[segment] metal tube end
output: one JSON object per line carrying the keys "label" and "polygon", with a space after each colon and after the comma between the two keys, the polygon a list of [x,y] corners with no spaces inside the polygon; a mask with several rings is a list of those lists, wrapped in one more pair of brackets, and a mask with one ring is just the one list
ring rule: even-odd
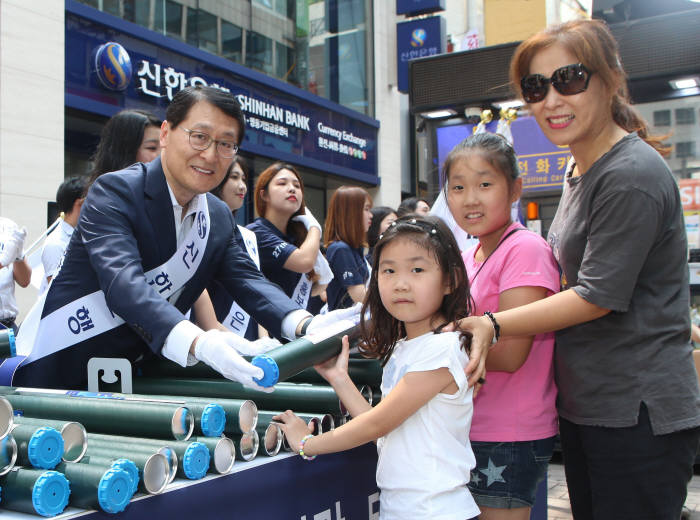
{"label": "metal tube end", "polygon": [[258,408],[254,401],[250,400],[245,400],[241,405],[239,411],[239,416],[238,418],[240,430],[243,433],[255,430],[258,419]]}
{"label": "metal tube end", "polygon": [[333,416],[330,414],[326,414],[322,417],[321,422],[321,431],[324,432],[330,431],[334,429],[335,427],[335,422]]}
{"label": "metal tube end", "polygon": [[280,427],[272,421],[266,429],[264,434],[263,445],[264,453],[268,456],[274,456],[278,454],[281,448],[283,435]]}
{"label": "metal tube end", "polygon": [[164,454],[160,453],[156,453],[147,459],[144,465],[142,478],[143,486],[147,493],[152,494],[157,494],[161,493],[169,482],[171,468],[168,460]]}
{"label": "metal tube end", "polygon": [[222,474],[230,473],[233,468],[235,461],[235,446],[233,441],[227,437],[222,437],[217,443],[214,452],[214,467],[217,473]]}
{"label": "metal tube end", "polygon": [[88,446],[87,439],[87,434],[85,429],[82,424],[75,422],[67,422],[61,429],[61,435],[64,441],[64,448],[63,461],[68,462],[79,462],[85,454]]}
{"label": "metal tube end", "polygon": [[5,435],[0,441],[0,476],[4,475],[11,471],[17,461],[18,451],[16,441],[12,435]]}
{"label": "metal tube end", "polygon": [[9,401],[3,397],[0,397],[0,438],[4,437],[9,434],[13,427],[13,408]]}
{"label": "metal tube end", "polygon": [[239,443],[239,452],[243,461],[248,461],[252,460],[256,457],[259,447],[259,437],[257,432],[255,430],[242,434]]}
{"label": "metal tube end", "polygon": [[178,459],[177,455],[173,449],[167,446],[165,446],[157,450],[157,453],[162,454],[166,459],[168,466],[168,483],[172,482],[175,478],[177,473],[178,467]]}
{"label": "metal tube end", "polygon": [[323,432],[322,427],[322,423],[320,419],[316,417],[312,417],[308,422],[308,425],[313,427],[312,431],[313,435],[319,435]]}
{"label": "metal tube end", "polygon": [[180,441],[189,439],[193,432],[194,424],[194,419],[193,415],[188,408],[180,406],[176,409],[171,420],[171,430],[175,439]]}

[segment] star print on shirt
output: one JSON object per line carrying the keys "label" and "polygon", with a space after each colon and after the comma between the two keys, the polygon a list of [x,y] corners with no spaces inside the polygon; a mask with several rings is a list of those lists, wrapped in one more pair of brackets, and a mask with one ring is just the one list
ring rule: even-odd
{"label": "star print on shirt", "polygon": [[479,473],[480,472],[487,477],[487,488],[495,482],[506,482],[502,475],[503,472],[508,465],[500,466],[495,466],[490,457],[487,465],[489,466],[485,469],[479,469]]}
{"label": "star print on shirt", "polygon": [[472,471],[470,475],[470,483],[478,486],[480,483],[482,479],[481,478],[476,471]]}

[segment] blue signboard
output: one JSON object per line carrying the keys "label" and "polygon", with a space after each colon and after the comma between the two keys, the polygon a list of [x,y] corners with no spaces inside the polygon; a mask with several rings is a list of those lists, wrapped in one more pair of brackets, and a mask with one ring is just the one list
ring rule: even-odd
{"label": "blue signboard", "polygon": [[[511,130],[513,137],[513,146],[518,157],[518,164],[522,179],[524,192],[561,190],[568,161],[572,155],[567,147],[560,147],[553,144],[547,139],[533,117],[527,116],[515,120],[511,125]],[[469,124],[456,125],[439,127],[436,131],[439,171],[442,172],[442,166],[449,152],[460,142],[473,133],[475,125]],[[489,132],[496,132],[497,121],[495,120],[485,126]]]}
{"label": "blue signboard", "polygon": [[445,10],[445,0],[396,0],[396,14],[400,15],[402,14],[410,16],[432,13]]}
{"label": "blue signboard", "polygon": [[[373,185],[379,184],[377,150],[378,121],[270,77],[141,27],[75,2],[66,0],[66,60],[65,89],[67,106],[107,116],[126,108],[150,110],[164,119],[166,108],[173,96],[184,87],[192,85],[207,85],[230,91],[239,101],[246,117],[246,131],[242,150],[345,177]],[[123,91],[116,91],[104,82],[105,77],[96,71],[96,53],[110,42],[118,43],[128,55],[133,70],[130,81]]]}
{"label": "blue signboard", "polygon": [[408,92],[409,80],[408,65],[412,59],[440,54],[444,52],[445,40],[445,20],[440,16],[426,18],[397,23],[397,62],[398,90],[402,92]]}

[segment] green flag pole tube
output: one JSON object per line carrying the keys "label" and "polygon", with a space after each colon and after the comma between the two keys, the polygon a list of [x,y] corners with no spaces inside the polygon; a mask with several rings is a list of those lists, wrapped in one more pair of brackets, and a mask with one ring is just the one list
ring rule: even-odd
{"label": "green flag pole tube", "polygon": [[183,395],[216,398],[250,399],[254,401],[258,407],[274,410],[294,409],[296,411],[318,413],[337,413],[341,411],[339,400],[333,389],[329,386],[280,383],[271,394],[247,388],[236,382],[225,380],[163,379],[147,378],[137,378],[133,380],[133,388],[140,393],[168,394],[177,393]]}
{"label": "green flag pole tube", "polygon": [[255,427],[259,437],[259,454],[267,456],[274,456],[278,454],[282,446],[282,441],[283,435],[282,431],[277,423],[270,421],[268,424],[260,423]]}
{"label": "green flag pole tube", "polygon": [[[333,430],[335,427],[335,420],[331,414],[295,413],[298,417],[310,424],[319,425],[320,431],[322,433]],[[259,422],[271,422],[273,417],[284,412],[278,411],[259,410]],[[319,433],[316,429],[313,434]]]}
{"label": "green flag pole tube", "polygon": [[[203,405],[210,409],[219,408],[223,409],[223,420],[220,419],[222,414],[218,410],[210,415],[208,422],[213,423],[213,418],[223,423],[223,430],[216,433],[219,427],[209,426],[210,434],[203,435],[213,437],[220,437],[222,433],[244,433],[254,429],[257,419],[257,407],[254,401],[233,399],[218,398],[214,399],[191,396],[135,394],[114,394],[129,399],[135,399],[176,403],[185,405],[192,411]],[[203,433],[203,428],[196,428]],[[198,415],[195,411],[195,420]]]}
{"label": "green flag pole tube", "polygon": [[253,358],[251,363],[263,370],[264,374],[262,378],[254,380],[263,387],[270,387],[316,364],[326,361],[340,353],[342,345],[342,336],[347,335],[352,337],[359,335],[359,326],[348,320],[342,320],[325,329],[323,333],[309,334]]}
{"label": "green flag pole tube", "polygon": [[14,333],[12,329],[5,329],[0,331],[0,358],[7,358],[16,356],[15,337]]}
{"label": "green flag pole tube", "polygon": [[165,456],[159,453],[144,457],[140,457],[140,464],[135,462],[131,453],[127,458],[117,458],[106,456],[89,455],[83,458],[79,463],[105,467],[115,467],[119,469],[123,469],[129,473],[132,478],[136,488],[131,488],[133,492],[139,491],[143,493],[152,494],[157,494],[161,493],[169,482],[169,468],[167,460]]}
{"label": "green flag pole tube", "polygon": [[3,397],[0,397],[0,438],[6,436],[11,430],[13,426],[13,418],[14,412],[12,404],[8,400]]}
{"label": "green flag pole tube", "polygon": [[203,443],[208,448],[211,459],[210,470],[220,474],[227,474],[231,472],[235,463],[236,451],[234,443],[230,438],[223,436],[218,438],[210,437],[194,437],[189,440],[191,440]]}
{"label": "green flag pole tube", "polygon": [[231,438],[235,444],[236,452],[236,456],[245,462],[253,460],[257,455],[259,447],[259,436],[256,430],[255,430],[238,435],[233,435]]}
{"label": "green flag pole tube", "polygon": [[64,446],[63,439],[60,434],[56,429],[49,427],[24,424],[17,424],[13,429],[12,434],[17,444],[18,451],[17,464],[21,466],[31,466],[40,469],[52,469],[61,461],[64,451]]}
{"label": "green flag pole tube", "polygon": [[56,467],[56,471],[63,473],[70,483],[71,491],[69,503],[73,506],[85,509],[100,509],[107,513],[117,513],[123,511],[130,502],[132,495],[132,480],[128,473],[121,469],[108,468],[80,463],[69,463],[63,462]]}
{"label": "green flag pole tube", "polygon": [[140,439],[106,435],[88,434],[89,444],[99,448],[107,448],[111,445],[116,446],[125,450],[130,450],[135,444],[139,444],[143,447],[156,450],[165,446],[172,449],[176,455],[179,462],[176,475],[193,480],[202,479],[209,468],[210,460],[209,450],[203,443],[190,441],[177,441],[150,439]]}
{"label": "green flag pole tube", "polygon": [[90,431],[160,438],[174,438],[178,440],[185,440],[191,436],[194,424],[192,415],[187,408],[176,404],[135,402],[101,399],[78,399],[39,395],[5,395],[5,397],[15,408],[32,417],[79,421]]}
{"label": "green flag pole tube", "polygon": [[64,442],[64,452],[61,460],[67,462],[78,462],[83,456],[87,448],[87,434],[85,428],[79,423],[71,421],[63,421],[33,418],[22,416],[15,416],[13,421],[17,424],[40,426],[45,426],[53,428],[59,431]]}
{"label": "green flag pole tube", "polygon": [[0,478],[0,485],[2,489],[2,508],[34,515],[38,514],[45,517],[55,516],[62,513],[68,503],[71,488],[69,482],[65,476],[57,471],[25,468],[14,468],[11,472]]}
{"label": "green flag pole tube", "polygon": [[16,463],[18,452],[18,448],[14,437],[10,434],[0,439],[0,476],[6,475],[8,473],[12,470]]}
{"label": "green flag pole tube", "polygon": [[[377,359],[349,358],[348,372],[351,379],[356,385],[361,385],[366,384],[378,387],[381,383],[382,373],[382,368],[380,363]],[[314,368],[308,368],[297,374],[285,380],[289,382],[320,384],[328,384],[318,373]]]}
{"label": "green flag pole tube", "polygon": [[[165,447],[148,451],[141,449],[131,449],[126,454],[124,448],[111,446],[111,448],[91,447],[80,462],[90,463],[96,459],[98,464],[105,460],[112,462],[126,456],[137,466],[141,475],[140,485],[142,491],[151,494],[156,494],[162,491],[163,487],[174,480],[177,472],[177,456],[171,448]],[[161,484],[161,473],[165,473],[165,484]]]}

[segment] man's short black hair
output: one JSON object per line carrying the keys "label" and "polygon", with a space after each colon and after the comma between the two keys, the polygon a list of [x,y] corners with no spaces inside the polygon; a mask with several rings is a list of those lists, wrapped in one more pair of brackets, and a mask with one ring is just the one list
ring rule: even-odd
{"label": "man's short black hair", "polygon": [[217,88],[211,87],[195,86],[185,88],[179,91],[173,98],[166,111],[166,118],[171,128],[176,128],[187,116],[193,105],[200,101],[205,101],[213,105],[229,116],[235,119],[239,125],[238,142],[239,146],[243,140],[245,129],[245,119],[240,106],[236,98],[230,93]]}
{"label": "man's short black hair", "polygon": [[69,213],[72,209],[75,201],[83,197],[84,191],[87,185],[87,177],[71,177],[63,182],[59,187],[56,194],[56,199],[59,212]]}

